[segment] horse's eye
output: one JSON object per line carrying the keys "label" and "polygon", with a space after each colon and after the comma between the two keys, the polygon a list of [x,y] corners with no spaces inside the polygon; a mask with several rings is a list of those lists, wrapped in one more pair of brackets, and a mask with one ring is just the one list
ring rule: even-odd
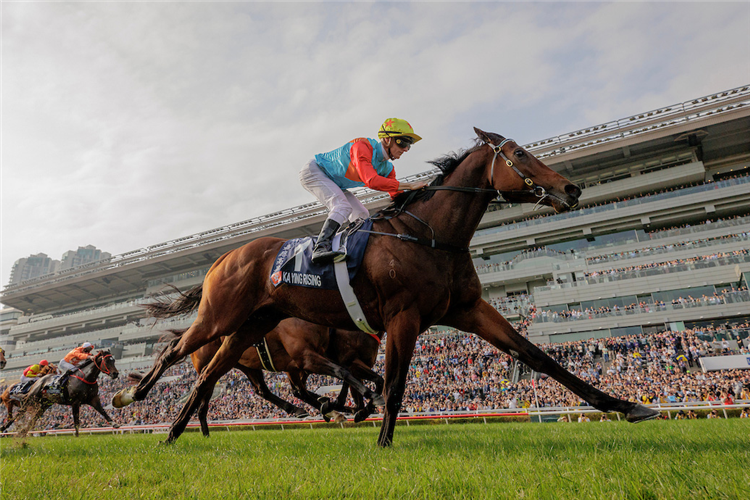
{"label": "horse's eye", "polygon": [[525,151],[522,149],[517,149],[514,153],[516,157],[521,158],[525,157]]}

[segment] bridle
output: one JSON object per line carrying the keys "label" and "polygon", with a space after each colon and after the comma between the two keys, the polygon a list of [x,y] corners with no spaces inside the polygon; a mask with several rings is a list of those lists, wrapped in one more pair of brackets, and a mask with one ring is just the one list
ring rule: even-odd
{"label": "bridle", "polygon": [[[542,202],[547,198],[554,199],[570,209],[575,209],[578,204],[572,206],[564,200],[553,194],[547,192],[545,188],[536,184],[531,178],[527,176],[503,153],[502,149],[506,144],[516,141],[509,139],[504,139],[497,145],[487,141],[481,141],[490,147],[494,153],[491,165],[489,182],[492,189],[474,187],[441,185],[435,186],[427,186],[411,192],[400,206],[394,209],[392,214],[386,215],[380,213],[373,215],[371,219],[390,219],[402,213],[407,214],[430,229],[432,233],[432,239],[424,239],[405,234],[399,234],[387,233],[369,230],[359,230],[369,233],[396,237],[402,240],[420,244],[432,248],[454,252],[465,252],[470,250],[465,247],[460,247],[435,241],[435,232],[428,223],[409,211],[405,209],[421,191],[438,191],[442,190],[478,194],[486,194],[490,193],[496,196],[489,203],[502,204],[508,204],[513,203],[504,199],[507,195],[532,194],[539,199],[532,209],[536,211],[542,207]],[[504,160],[506,166],[510,167],[523,181],[529,189],[501,191],[494,186],[494,175],[495,165],[498,155]]]}
{"label": "bridle", "polygon": [[490,184],[494,187],[494,174],[495,162],[499,154],[505,162],[506,165],[515,171],[529,188],[528,190],[524,190],[504,191],[496,190],[500,197],[505,193],[510,194],[526,193],[527,191],[531,191],[539,199],[532,209],[535,211],[542,207],[541,203],[548,197],[556,200],[570,209],[576,208],[577,204],[572,206],[564,200],[553,194],[547,192],[545,188],[534,183],[532,179],[528,177],[516,167],[510,159],[503,153],[502,149],[504,145],[510,142],[516,142],[509,138],[503,140],[499,145],[495,145],[489,142],[484,142],[493,149],[494,154],[490,171]]}
{"label": "bridle", "polygon": [[110,376],[111,370],[107,369],[105,370],[106,365],[105,364],[105,360],[109,357],[113,357],[113,355],[111,354],[106,354],[106,355],[100,357],[101,366],[96,362],[97,357],[95,357],[93,361],[95,366],[103,373]]}
{"label": "bridle", "polygon": [[[92,362],[97,369],[102,373],[110,375],[111,371],[106,368],[105,360],[109,357],[113,357],[113,355],[108,353],[102,356],[97,355],[93,358]],[[79,380],[89,385],[97,385],[98,376],[92,383],[85,379],[86,375],[80,367],[76,367],[79,372],[84,375],[84,378],[80,377],[76,375],[72,374],[70,376]],[[97,363],[97,358],[100,358],[100,363]]]}

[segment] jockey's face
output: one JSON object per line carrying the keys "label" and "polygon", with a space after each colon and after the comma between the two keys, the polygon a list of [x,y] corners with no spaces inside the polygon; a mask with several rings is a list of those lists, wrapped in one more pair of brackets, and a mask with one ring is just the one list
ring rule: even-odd
{"label": "jockey's face", "polygon": [[395,160],[400,158],[404,153],[410,149],[411,144],[407,143],[400,145],[398,143],[394,138],[389,137],[384,139],[384,144],[386,148],[387,153],[391,160]]}

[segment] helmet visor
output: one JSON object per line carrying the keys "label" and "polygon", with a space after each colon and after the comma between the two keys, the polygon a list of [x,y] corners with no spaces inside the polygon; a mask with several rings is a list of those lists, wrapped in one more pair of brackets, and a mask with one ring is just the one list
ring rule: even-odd
{"label": "helmet visor", "polygon": [[414,142],[414,141],[411,137],[405,136],[399,136],[394,138],[396,145],[403,149],[409,149]]}

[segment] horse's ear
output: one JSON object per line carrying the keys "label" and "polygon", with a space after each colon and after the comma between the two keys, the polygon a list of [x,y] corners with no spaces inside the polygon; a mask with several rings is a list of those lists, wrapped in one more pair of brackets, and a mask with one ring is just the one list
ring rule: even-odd
{"label": "horse's ear", "polygon": [[474,126],[474,130],[478,137],[484,142],[490,142],[490,140],[488,134],[482,130]]}
{"label": "horse's ear", "polygon": [[493,133],[484,131],[476,127],[473,128],[479,139],[486,143],[492,144],[496,144],[504,139],[500,135]]}

